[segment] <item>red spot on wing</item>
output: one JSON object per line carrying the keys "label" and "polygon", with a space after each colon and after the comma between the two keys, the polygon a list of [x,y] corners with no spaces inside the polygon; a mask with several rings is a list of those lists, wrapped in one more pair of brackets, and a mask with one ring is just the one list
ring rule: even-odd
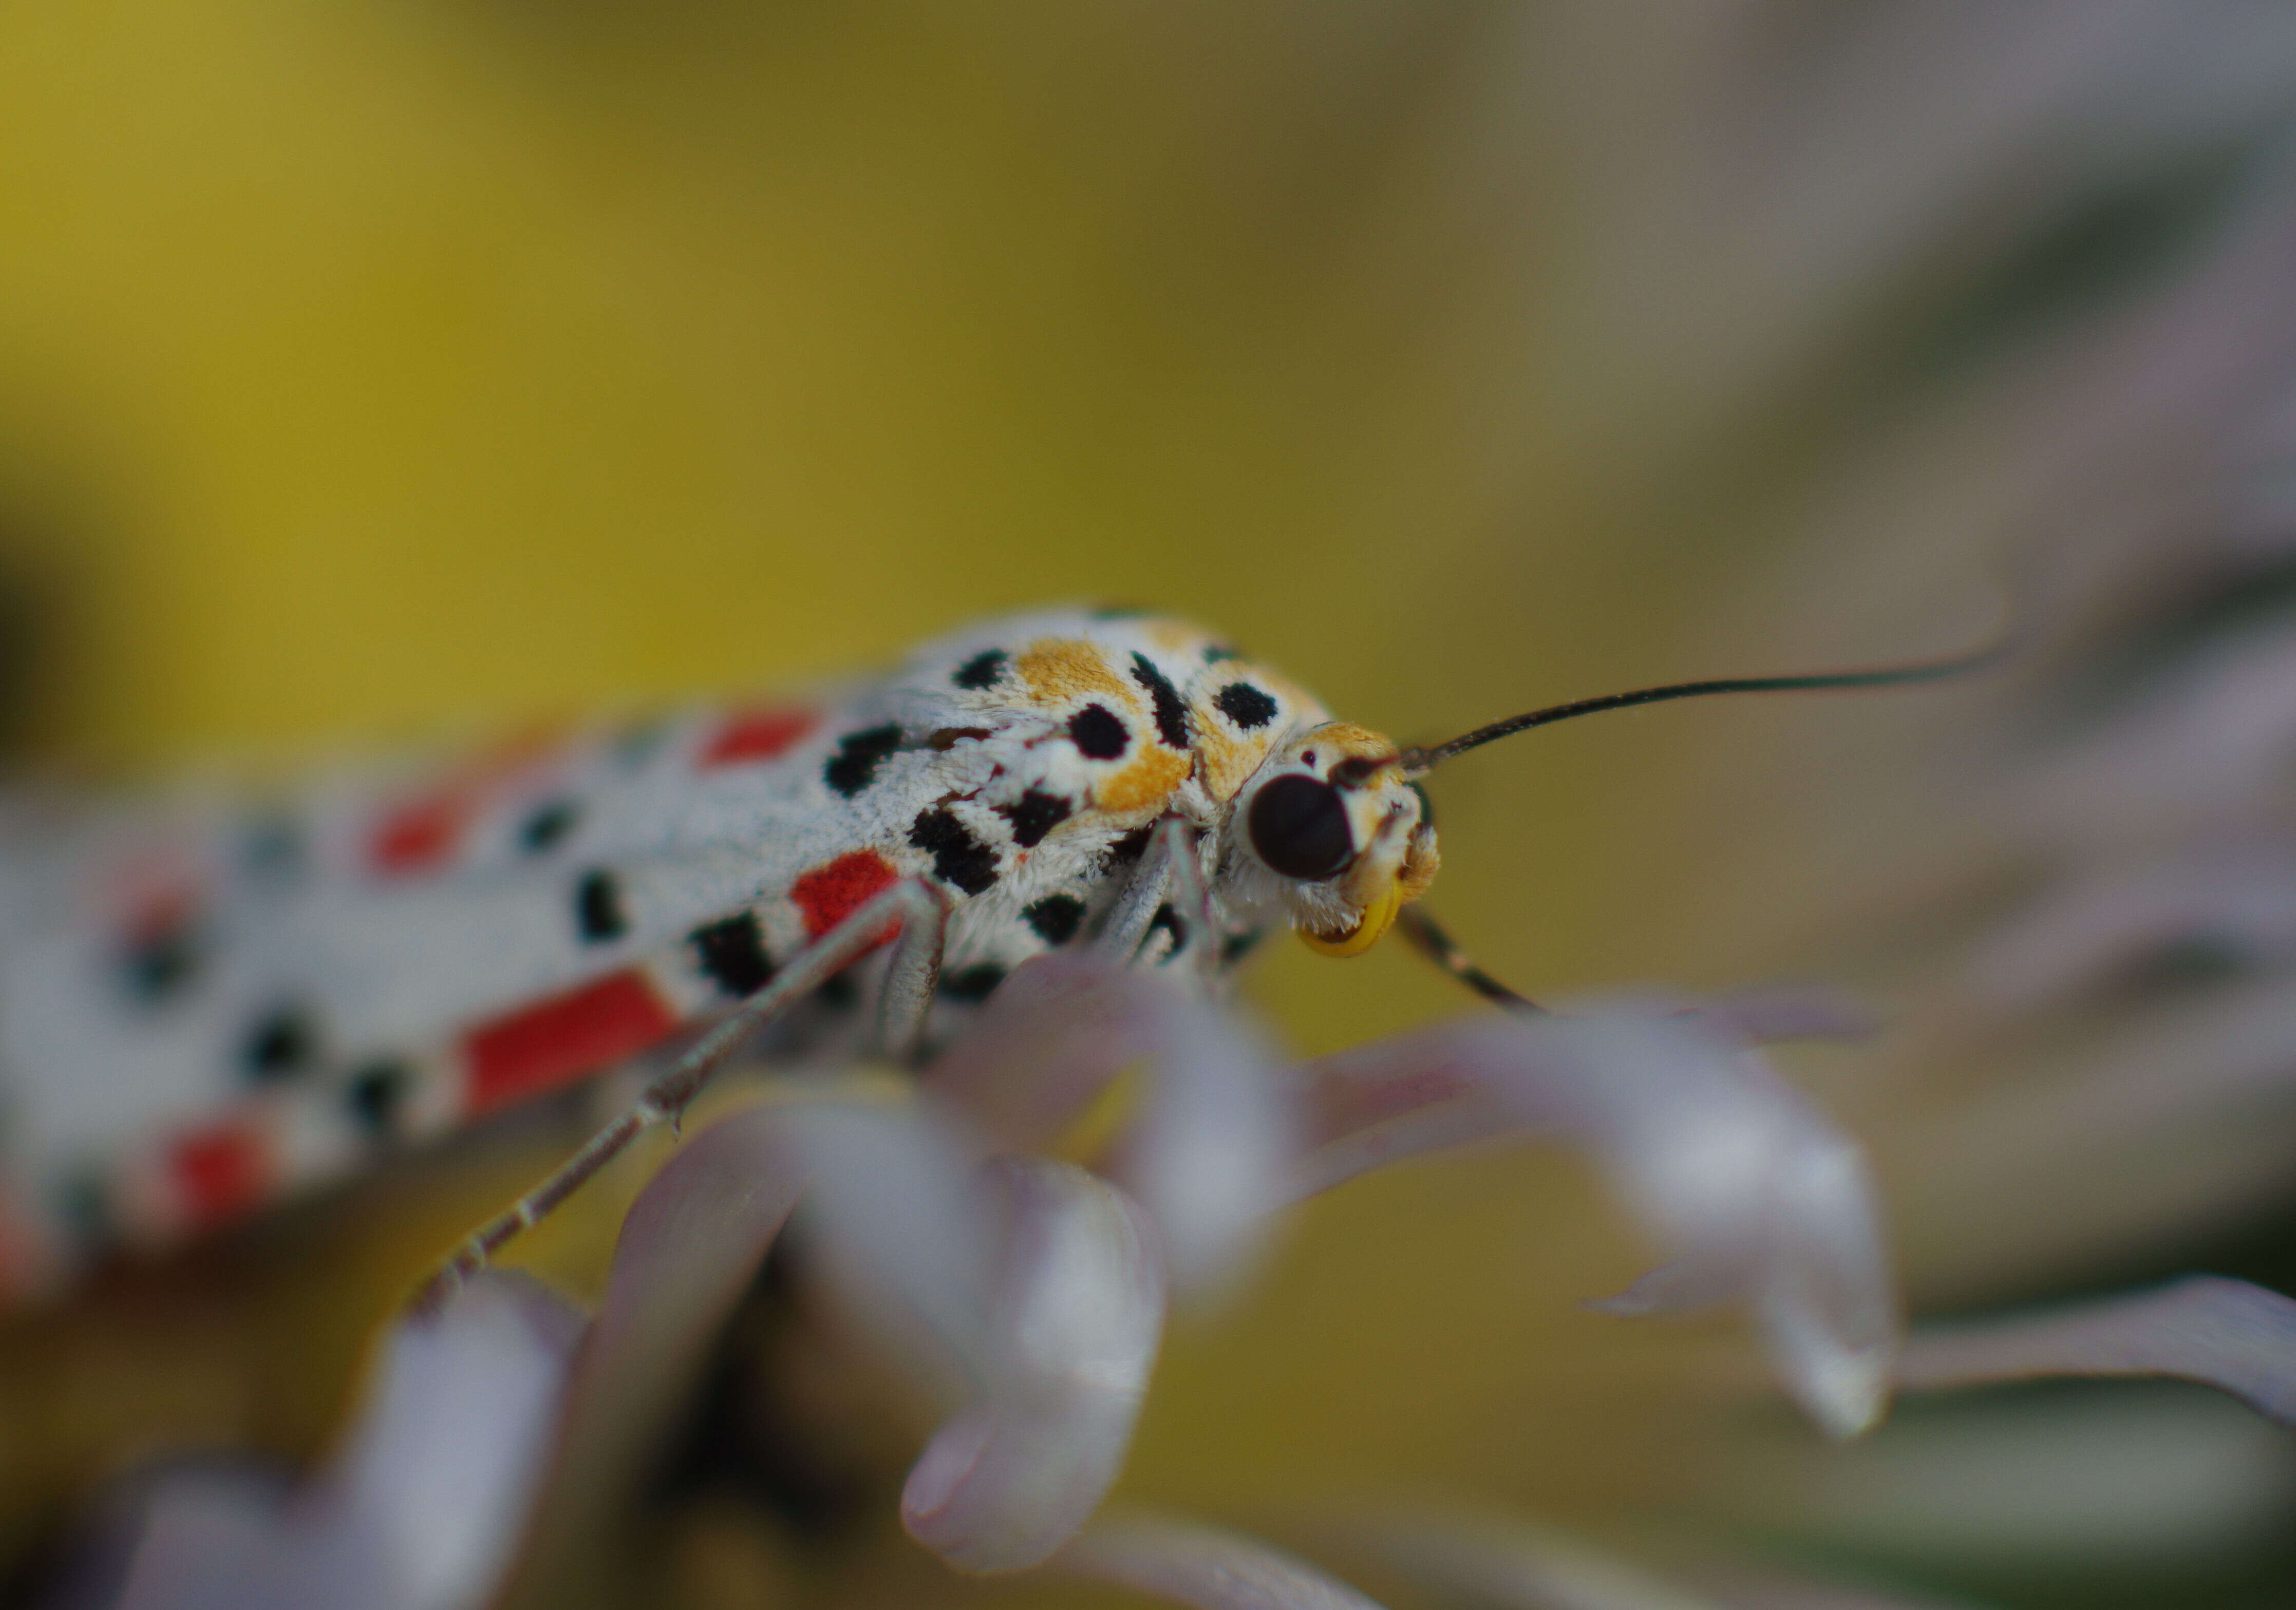
{"label": "red spot on wing", "polygon": [[488,1112],[596,1071],[658,1042],[679,1026],[678,1017],[641,975],[624,970],[471,1030],[463,1044],[469,1076],[468,1102],[472,1116]]}
{"label": "red spot on wing", "polygon": [[377,826],[369,847],[369,859],[375,871],[391,875],[406,875],[436,870],[449,862],[458,844],[472,803],[459,793],[409,801],[387,814]]}
{"label": "red spot on wing", "polygon": [[697,764],[703,768],[760,762],[778,757],[806,737],[819,723],[815,712],[785,708],[762,708],[734,714],[700,754]]}
{"label": "red spot on wing", "polygon": [[511,734],[463,762],[430,792],[406,797],[387,811],[375,824],[365,852],[372,870],[388,876],[405,876],[439,870],[454,861],[471,822],[510,786],[553,764],[560,741],[556,731],[539,726]]}
{"label": "red spot on wing", "polygon": [[260,1132],[243,1124],[233,1124],[178,1137],[168,1151],[168,1168],[185,1215],[193,1228],[204,1228],[238,1218],[262,1204],[268,1195],[272,1171],[268,1147]]}
{"label": "red spot on wing", "polygon": [[789,896],[800,910],[808,937],[818,940],[863,904],[898,880],[897,870],[873,851],[857,851],[848,854],[794,880]]}

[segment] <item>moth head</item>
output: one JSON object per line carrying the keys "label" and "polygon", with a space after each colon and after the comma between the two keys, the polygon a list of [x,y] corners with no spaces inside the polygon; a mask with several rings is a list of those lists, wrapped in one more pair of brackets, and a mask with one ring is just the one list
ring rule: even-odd
{"label": "moth head", "polygon": [[1295,736],[1273,752],[1236,799],[1238,835],[1247,854],[1276,879],[1302,940],[1320,953],[1345,957],[1368,950],[1391,926],[1403,905],[1420,897],[1432,880],[1439,863],[1434,829],[1424,795],[1406,773],[1403,756],[1387,738],[1348,723],[1328,723]]}

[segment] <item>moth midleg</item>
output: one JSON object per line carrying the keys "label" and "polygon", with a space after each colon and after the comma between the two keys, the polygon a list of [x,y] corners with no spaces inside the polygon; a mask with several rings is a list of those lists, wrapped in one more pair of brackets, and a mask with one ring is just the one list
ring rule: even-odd
{"label": "moth midleg", "polygon": [[1183,916],[1184,931],[1172,960],[1185,954],[1200,975],[1208,979],[1218,959],[1217,920],[1210,893],[1195,851],[1194,833],[1189,825],[1177,817],[1165,819],[1157,828],[1156,839],[1165,844],[1164,858],[1168,870],[1167,887],[1174,911]]}
{"label": "moth midleg", "polygon": [[1128,962],[1143,944],[1171,885],[1174,862],[1187,843],[1188,824],[1175,816],[1160,820],[1138,864],[1109,912],[1097,943],[1102,950]]}
{"label": "moth midleg", "polygon": [[882,1055],[898,1064],[910,1063],[922,1042],[939,978],[946,943],[947,909],[939,895],[921,884],[931,910],[906,917],[891,952],[881,988],[878,1014],[878,1037]]}
{"label": "moth midleg", "polygon": [[[633,1105],[596,1133],[558,1169],[471,1234],[424,1283],[413,1300],[416,1308],[434,1308],[519,1234],[540,1221],[651,1128],[676,1121],[747,1038],[882,941],[889,927],[902,930],[887,988],[897,976],[922,977],[929,1003],[931,977],[937,976],[947,912],[939,896],[920,879],[906,879],[873,897],[791,960],[777,974],[698,1039]],[[903,951],[918,959],[901,963]]]}

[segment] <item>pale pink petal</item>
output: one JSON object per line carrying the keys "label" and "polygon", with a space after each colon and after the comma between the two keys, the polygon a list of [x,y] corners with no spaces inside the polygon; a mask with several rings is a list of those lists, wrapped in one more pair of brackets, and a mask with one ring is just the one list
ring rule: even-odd
{"label": "pale pink petal", "polygon": [[818,1228],[822,1263],[865,1324],[944,1394],[960,1397],[976,1390],[997,1366],[988,1323],[1000,1235],[1001,1207],[980,1176],[980,1145],[967,1131],[928,1107],[824,1107],[800,1108],[789,1114],[790,1142],[805,1158],[815,1182],[806,1205],[808,1222]]}
{"label": "pale pink petal", "polygon": [[768,1107],[740,1112],[714,1123],[682,1145],[642,1191],[624,1220],[602,1308],[577,1361],[565,1424],[549,1485],[531,1531],[532,1542],[506,1602],[546,1606],[570,1602],[593,1578],[612,1532],[611,1518],[636,1500],[739,1297],[750,1285],[807,1183],[806,1164],[788,1141],[784,1112]]}
{"label": "pale pink petal", "polygon": [[987,1328],[992,1366],[980,1394],[937,1433],[913,1469],[904,1491],[901,1517],[910,1533],[955,1567],[972,1572],[1013,1571],[1039,1564],[1068,1542],[1095,1510],[1121,1467],[1153,1362],[1163,1314],[1163,1281],[1153,1231],[1141,1210],[1104,1182],[1072,1166],[1038,1160],[1003,1159],[992,1166],[1007,1196],[1009,1230]]}
{"label": "pale pink petal", "polygon": [[553,1442],[581,1319],[570,1306],[519,1276],[480,1275],[437,1312],[404,1320],[389,1338],[381,1371],[347,1445],[312,1483],[288,1498],[217,1472],[164,1479],[147,1500],[117,1605],[119,1610],[339,1606],[345,1610],[449,1610],[482,1602],[492,1593],[520,1539]]}
{"label": "pale pink petal", "polygon": [[1296,1070],[1290,1084],[1317,1143],[1297,1170],[1295,1190],[1322,1189],[1397,1156],[1477,1136],[1544,1131],[1586,1148],[1680,1266],[1637,1284],[1625,1302],[1636,1310],[1732,1296],[1752,1307],[1783,1384],[1824,1428],[1841,1435],[1865,1428],[1881,1412],[1898,1326],[1895,1287],[1876,1228],[1872,1188],[1859,1148],[1754,1056],[1681,1018],[1616,1015],[1605,1017],[1481,1020],[1409,1034]]}
{"label": "pale pink petal", "polygon": [[1898,1365],[1898,1381],[1906,1388],[1930,1389],[2056,1376],[2158,1376],[2187,1379],[2219,1387],[2276,1419],[2296,1425],[2296,1300],[2245,1282],[2201,1275],[2151,1290],[2015,1318],[1923,1328],[1907,1341]]}
{"label": "pale pink petal", "polygon": [[1045,1147],[1085,1112],[1114,1074],[1150,1053],[1156,1042],[1151,1025],[1172,985],[1090,951],[1062,951],[1032,959],[1013,970],[986,1002],[972,1024],[922,1075],[922,1086],[958,1109],[984,1134],[1013,1150]]}
{"label": "pale pink petal", "polygon": [[1142,1117],[1126,1137],[1112,1171],[1152,1215],[1160,1233],[1170,1279],[1181,1293],[1213,1295],[1234,1288],[1262,1248],[1271,1217],[1286,1199],[1285,1173],[1298,1148],[1293,1116],[1275,1082],[1275,1064],[1256,1035],[1233,1014],[1206,1001],[1175,1000],[1161,1021],[1157,1075]]}
{"label": "pale pink petal", "polygon": [[390,1337],[379,1395],[312,1501],[316,1517],[375,1533],[383,1557],[395,1563],[406,1605],[441,1607],[476,1602],[507,1564],[539,1489],[545,1459],[554,1442],[567,1377],[585,1320],[570,1304],[519,1276],[493,1272],[465,1288],[438,1317],[404,1320]]}
{"label": "pale pink petal", "polygon": [[2259,960],[2296,952],[2296,858],[2282,848],[2258,846],[2243,853],[2224,852],[2071,883],[2056,890],[1994,933],[1972,955],[1965,968],[1971,992],[1996,1010],[2032,1009],[2104,981],[2177,944],[2203,941]]}
{"label": "pale pink petal", "polygon": [[1288,1107],[1275,1083],[1274,1062],[1258,1035],[1228,1008],[1193,997],[1172,978],[1088,952],[1058,952],[1024,963],[994,994],[973,1026],[926,1074],[924,1086],[996,1140],[1017,1149],[1042,1148],[1078,1116],[1119,1070],[1144,1058],[1156,1067],[1139,1118],[1123,1139],[1111,1169],[1157,1220],[1177,1290],[1212,1293],[1232,1285],[1257,1253],[1281,1198],[1283,1170],[1296,1147]]}
{"label": "pale pink petal", "polygon": [[1375,1601],[1300,1560],[1268,1545],[1222,1529],[1128,1511],[1097,1519],[1050,1562],[1050,1568],[1062,1573],[1118,1585],[1148,1596],[1205,1610],[1381,1610]]}

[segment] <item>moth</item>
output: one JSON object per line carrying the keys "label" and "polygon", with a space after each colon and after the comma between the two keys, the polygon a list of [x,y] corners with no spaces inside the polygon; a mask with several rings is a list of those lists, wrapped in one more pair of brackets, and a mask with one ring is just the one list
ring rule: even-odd
{"label": "moth", "polygon": [[1264,936],[1286,928],[1327,956],[1357,955],[1396,925],[1440,964],[1503,1005],[1530,1010],[1411,908],[1440,863],[1423,776],[1450,757],[1508,734],[1596,711],[1701,694],[1893,684],[1964,672],[1998,651],[1875,670],[1675,684],[1529,712],[1431,748],[1409,748],[1333,715],[1301,687],[1193,625],[1149,614],[1061,609],[984,623],[922,647],[896,673],[824,699],[738,703],[479,748],[414,776],[324,777],[263,801],[185,811],[120,809],[61,824],[16,827],[0,848],[0,1295],[47,1290],[113,1243],[165,1244],[368,1165],[384,1149],[446,1132],[641,1056],[675,1056],[638,1103],[456,1254],[449,1275],[477,1267],[650,1126],[675,1119],[721,1061],[753,1038],[769,1056],[832,1060],[876,1051],[912,1064],[954,1038],[1012,968],[1045,952],[1086,943],[1218,989]]}

